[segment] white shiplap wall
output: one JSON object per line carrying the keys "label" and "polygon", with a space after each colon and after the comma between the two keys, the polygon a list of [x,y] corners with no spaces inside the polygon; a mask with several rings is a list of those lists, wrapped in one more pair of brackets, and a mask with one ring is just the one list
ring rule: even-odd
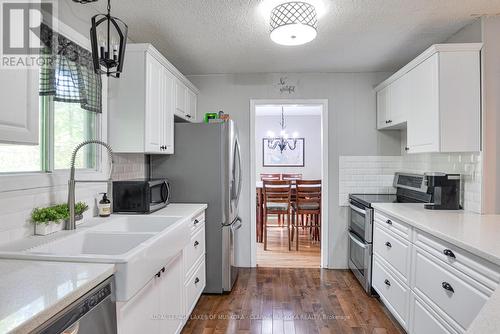
{"label": "white shiplap wall", "polygon": [[448,154],[431,153],[427,154],[410,154],[399,156],[341,156],[339,160],[339,205],[346,206],[349,193],[395,193],[392,184],[394,173],[399,171],[413,173],[437,172],[458,173],[462,175],[461,198],[465,210],[481,213],[481,183],[482,179],[481,166],[481,153],[452,153]]}
{"label": "white shiplap wall", "polygon": [[[33,234],[34,230],[29,221],[31,212],[36,207],[43,207],[59,203],[63,203],[67,201],[67,186],[62,186],[3,192],[0,189],[0,244],[14,241]],[[145,171],[144,155],[140,154],[115,154],[115,158],[113,180],[119,180],[144,177]],[[76,201],[86,201],[90,208],[84,215],[88,217],[97,215],[96,202],[100,192],[106,191],[106,185],[102,184],[91,185],[85,184],[77,184]]]}

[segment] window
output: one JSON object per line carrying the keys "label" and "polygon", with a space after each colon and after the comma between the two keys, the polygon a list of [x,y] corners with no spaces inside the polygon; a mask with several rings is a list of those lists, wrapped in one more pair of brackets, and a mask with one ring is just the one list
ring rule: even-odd
{"label": "window", "polygon": [[[40,69],[40,132],[39,144],[34,146],[13,144],[0,144],[0,173],[33,172],[51,172],[70,168],[71,155],[75,147],[83,141],[91,139],[99,139],[100,117],[102,110],[102,84],[100,75],[94,73],[91,52],[64,36],[53,31],[47,25],[41,24],[41,39],[45,46],[40,56],[45,60],[44,64]],[[96,146],[88,144],[79,151],[75,164],[75,168],[96,170],[98,166]]]}
{"label": "window", "polygon": [[[71,155],[75,146],[86,140],[97,138],[98,114],[82,109],[78,103],[55,102],[51,96],[40,97],[40,138],[39,145],[0,144],[0,173],[27,172],[49,172],[69,168]],[[76,168],[97,169],[96,148],[92,145],[88,145],[79,151],[75,164]]]}

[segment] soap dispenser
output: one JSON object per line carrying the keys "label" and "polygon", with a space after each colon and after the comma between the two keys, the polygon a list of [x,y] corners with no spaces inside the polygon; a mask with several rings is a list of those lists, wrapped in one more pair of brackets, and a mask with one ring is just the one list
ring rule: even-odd
{"label": "soap dispenser", "polygon": [[107,193],[100,193],[103,194],[102,199],[99,201],[98,206],[98,212],[100,217],[106,217],[110,216],[111,212],[111,202],[107,197]]}

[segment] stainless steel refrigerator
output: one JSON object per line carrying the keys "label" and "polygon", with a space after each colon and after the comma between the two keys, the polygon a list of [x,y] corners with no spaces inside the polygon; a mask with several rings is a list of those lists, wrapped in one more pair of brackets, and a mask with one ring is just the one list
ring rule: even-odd
{"label": "stainless steel refrigerator", "polygon": [[224,123],[175,123],[175,151],[173,155],[151,156],[151,177],[169,178],[171,188],[171,203],[207,203],[206,220],[206,265],[207,281],[204,293],[222,293],[231,290],[238,273],[238,269],[235,265],[235,233],[241,226],[242,222],[238,215],[238,207],[242,184],[240,147],[236,125],[232,120]]}

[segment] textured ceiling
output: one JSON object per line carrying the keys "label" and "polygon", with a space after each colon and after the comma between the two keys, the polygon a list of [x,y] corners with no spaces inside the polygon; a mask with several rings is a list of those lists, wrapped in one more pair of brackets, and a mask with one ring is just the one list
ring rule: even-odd
{"label": "textured ceiling", "polygon": [[[432,44],[442,42],[455,32],[473,20],[473,14],[500,14],[500,0],[308,0],[322,2],[324,10],[318,24],[318,37],[310,44],[294,47],[277,46],[269,39],[268,28],[269,19],[265,9],[273,5],[276,0],[113,0],[113,14],[124,20],[129,26],[129,36],[135,42],[151,42],[177,67],[186,74],[243,73],[270,72],[334,72],[393,71]],[[94,5],[100,10],[105,9],[105,1],[100,1]]]}

